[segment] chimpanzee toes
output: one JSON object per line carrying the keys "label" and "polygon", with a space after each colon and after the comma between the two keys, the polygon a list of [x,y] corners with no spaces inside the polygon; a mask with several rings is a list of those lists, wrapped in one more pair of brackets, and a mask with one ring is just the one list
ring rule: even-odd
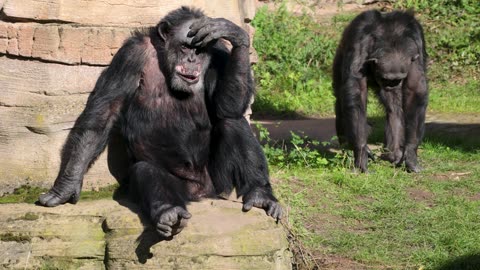
{"label": "chimpanzee toes", "polygon": [[167,210],[163,211],[157,218],[156,225],[156,229],[159,234],[163,237],[169,237],[177,234],[182,231],[185,226],[186,228],[187,220],[192,216],[187,210],[179,206],[175,206],[177,207],[172,207]]}
{"label": "chimpanzee toes", "polygon": [[171,226],[159,223],[157,223],[156,227],[156,231],[160,234],[159,235],[166,238],[172,236],[172,228]]}

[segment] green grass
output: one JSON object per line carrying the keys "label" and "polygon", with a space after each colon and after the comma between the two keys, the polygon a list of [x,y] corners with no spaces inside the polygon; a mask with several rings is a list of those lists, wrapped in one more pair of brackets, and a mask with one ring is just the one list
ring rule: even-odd
{"label": "green grass", "polygon": [[347,154],[341,154],[328,159],[330,165],[316,167],[271,165],[272,176],[276,181],[276,190],[283,203],[289,210],[288,223],[310,252],[316,255],[331,256],[339,256],[372,267],[391,267],[395,269],[418,269],[423,266],[427,269],[437,269],[458,257],[480,253],[480,167],[477,162],[480,158],[480,151],[476,150],[471,151],[426,141],[420,151],[421,163],[425,170],[420,174],[410,174],[383,161],[369,162],[370,174],[360,174],[352,173],[352,160]]}
{"label": "green grass", "polygon": [[[340,36],[344,28],[356,14],[352,13],[341,13],[333,17],[330,22],[317,22],[309,16],[297,16],[288,12],[284,5],[280,4],[275,11],[270,11],[265,8],[259,10],[253,22],[256,32],[253,43],[259,55],[259,62],[254,67],[258,93],[253,108],[256,115],[298,116],[314,117],[334,115],[333,107],[334,101],[331,86],[331,65]],[[480,109],[476,102],[480,96],[480,16],[480,2],[473,0],[454,1],[440,0],[397,1],[396,6],[400,8],[417,8],[417,17],[424,26],[427,48],[430,59],[428,76],[430,84],[430,104],[428,110],[432,113],[453,113],[457,112],[478,113]],[[369,115],[380,115],[382,111],[375,99],[374,95],[369,96]]]}
{"label": "green grass", "polygon": [[[371,268],[381,269],[480,269],[480,140],[474,135],[451,133],[446,125],[444,131],[427,135],[419,150],[420,163],[425,168],[421,174],[412,174],[383,161],[369,162],[369,174],[352,173],[353,160],[351,151],[324,152],[320,146],[331,148],[330,142],[322,143],[294,135],[290,142],[274,142],[269,139],[267,130],[258,127],[265,152],[269,161],[274,187],[288,213],[287,225],[299,241],[292,241],[292,250],[305,249],[303,255],[295,256],[297,269],[311,269],[330,258],[344,263],[333,269]],[[255,68],[258,95],[254,107],[255,114],[267,114],[279,116],[333,116],[333,97],[331,93],[331,66],[335,49],[342,31],[355,14],[341,13],[333,17],[330,22],[316,22],[308,16],[294,16],[281,5],[276,11],[259,10],[253,23],[257,30],[254,43],[259,55],[259,62]],[[429,77],[430,95],[428,113],[475,114],[480,112],[480,3],[475,0],[404,0],[395,2],[396,8],[416,8],[418,18],[424,27],[429,58]],[[383,112],[374,95],[369,93],[368,117],[375,125],[368,142],[380,146],[383,138]]]}
{"label": "green grass", "polygon": [[[0,197],[0,204],[13,203],[34,203],[37,201],[40,194],[48,191],[48,189],[31,186],[21,186],[13,191],[11,194],[6,194]],[[114,191],[118,189],[118,185],[115,184],[110,186],[100,188],[98,191],[82,191],[80,198],[81,201],[85,201],[101,199],[106,198],[112,198]]]}

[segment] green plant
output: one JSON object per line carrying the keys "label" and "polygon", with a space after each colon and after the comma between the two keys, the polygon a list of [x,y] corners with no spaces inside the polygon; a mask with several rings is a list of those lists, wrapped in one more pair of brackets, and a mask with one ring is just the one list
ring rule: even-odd
{"label": "green plant", "polygon": [[411,8],[422,14],[425,21],[424,26],[426,34],[427,49],[430,56],[434,61],[446,66],[446,68],[454,71],[462,71],[466,66],[478,69],[480,62],[480,15],[480,2],[475,0],[403,0],[396,2],[395,7],[404,9]]}
{"label": "green plant", "polygon": [[323,34],[318,25],[312,18],[306,15],[297,16],[289,12],[283,3],[274,11],[269,11],[265,8],[260,9],[256,15],[253,24],[256,29],[254,45],[260,57],[258,64],[253,67],[257,81],[258,94],[254,106],[254,112],[275,112],[279,114],[288,114],[294,112],[304,114],[331,114],[333,110],[333,95],[331,91],[330,64],[333,59],[336,43],[333,39]]}
{"label": "green plant", "polygon": [[283,168],[296,167],[323,168],[327,167],[333,161],[318,149],[321,146],[326,147],[330,145],[330,142],[324,142],[320,143],[319,141],[311,139],[307,136],[301,136],[291,131],[291,137],[288,142],[282,141],[281,142],[273,141],[269,136],[268,130],[260,124],[256,123],[256,127],[259,132],[259,138],[263,145],[262,146],[265,154],[270,164]]}

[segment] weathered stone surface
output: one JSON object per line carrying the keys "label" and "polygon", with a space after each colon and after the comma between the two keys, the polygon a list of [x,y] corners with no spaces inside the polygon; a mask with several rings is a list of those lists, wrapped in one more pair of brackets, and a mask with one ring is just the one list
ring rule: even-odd
{"label": "weathered stone surface", "polygon": [[4,53],[10,55],[16,55],[69,64],[75,64],[108,65],[113,56],[123,43],[131,34],[134,28],[92,27],[74,27],[70,25],[47,25],[32,23],[12,23],[0,22],[0,53]]}
{"label": "weathered stone surface", "polygon": [[[70,0],[0,0],[0,7],[4,21],[0,20],[0,123],[0,195],[22,185],[31,184],[50,187],[57,174],[60,160],[60,151],[67,135],[79,114],[83,109],[89,93],[103,68],[100,66],[107,66],[124,41],[135,28],[154,25],[168,12],[179,7],[181,4],[199,7],[212,17],[225,17],[244,27],[252,35],[253,29],[246,24],[255,14],[255,0],[227,0],[137,1],[108,0],[104,1],[86,0],[82,1]],[[106,160],[108,155],[103,154],[85,177],[84,189],[98,188],[115,182],[108,169]]]}
{"label": "weathered stone surface", "polygon": [[[0,194],[27,183],[48,187],[52,184],[58,171],[60,151],[70,128],[84,107],[89,93],[93,88],[97,78],[103,68],[99,67],[79,66],[69,66],[11,59],[0,57],[0,83],[2,87],[0,97],[0,177]],[[85,179],[85,189],[89,189],[101,182],[100,186],[116,182],[109,172],[105,160],[107,155],[103,155],[90,170]]]}
{"label": "weathered stone surface", "polygon": [[47,208],[31,205],[22,204],[0,205],[0,266],[8,268],[25,268],[30,269],[48,265],[60,267],[60,269],[105,269],[183,269],[291,269],[291,260],[285,233],[282,227],[266,216],[262,210],[254,209],[247,213],[241,212],[241,203],[229,201],[207,200],[189,205],[188,209],[192,216],[184,230],[170,241],[161,241],[150,225],[144,225],[138,215],[138,206],[128,202],[122,202],[127,208],[110,199],[90,202],[81,202],[76,205],[64,205],[54,208]]}
{"label": "weathered stone surface", "polygon": [[8,19],[15,19],[41,21],[52,21],[69,22],[88,25],[117,26],[128,26],[141,27],[154,25],[165,15],[170,11],[176,9],[181,5],[201,7],[205,11],[207,15],[214,17],[224,17],[231,20],[240,25],[244,22],[246,16],[250,21],[254,14],[254,0],[184,0],[154,1],[144,0],[136,1],[108,0],[104,1],[88,0],[81,1],[73,0],[6,0],[3,7],[3,11]]}

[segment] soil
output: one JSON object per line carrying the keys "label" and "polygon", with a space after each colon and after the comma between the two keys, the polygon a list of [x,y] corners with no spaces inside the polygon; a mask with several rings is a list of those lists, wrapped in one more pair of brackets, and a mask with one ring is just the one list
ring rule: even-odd
{"label": "soil", "polygon": [[[255,115],[253,115],[253,122],[262,124],[270,133],[270,138],[277,141],[285,140],[289,141],[292,132],[323,142],[330,141],[336,135],[335,126],[335,117],[325,118],[320,118],[285,120],[281,119],[275,120],[270,119],[266,120],[255,120]],[[431,134],[450,134],[461,137],[463,136],[476,137],[480,137],[480,115],[472,114],[442,114],[428,113],[426,119],[426,135]]]}

